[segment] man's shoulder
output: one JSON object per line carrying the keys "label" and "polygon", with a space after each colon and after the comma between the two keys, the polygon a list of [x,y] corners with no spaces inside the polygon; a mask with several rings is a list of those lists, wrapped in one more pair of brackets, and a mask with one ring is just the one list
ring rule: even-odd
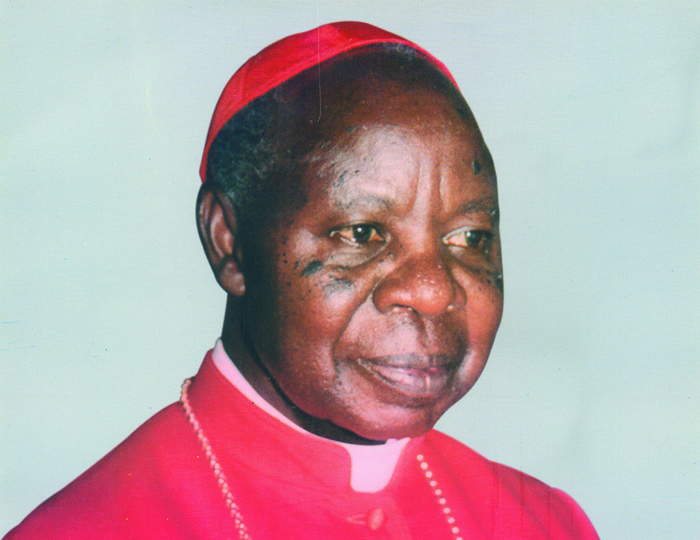
{"label": "man's shoulder", "polygon": [[545,483],[525,473],[507,465],[492,461],[461,442],[437,430],[432,430],[426,437],[426,445],[436,451],[447,467],[451,468],[456,478],[463,478],[471,482],[479,478],[487,479],[494,486],[498,486],[500,490],[515,487],[520,493],[524,490],[534,493],[543,493],[549,490],[553,489]]}
{"label": "man's shoulder", "polygon": [[159,523],[166,529],[178,504],[174,501],[166,501],[164,494],[176,498],[182,487],[201,480],[200,468],[208,466],[180,405],[176,403],[167,407],[146,421],[121,443],[67,486],[45,501],[6,536],[4,540],[18,540],[28,538],[52,539],[57,538],[85,539],[93,537],[98,530],[101,538],[141,537],[133,534],[143,522]]}
{"label": "man's shoulder", "polygon": [[439,461],[442,474],[450,478],[457,484],[456,488],[462,492],[463,500],[470,501],[476,497],[480,502],[473,501],[472,508],[479,506],[490,511],[489,519],[494,530],[504,532],[503,537],[510,537],[505,532],[512,533],[519,527],[527,527],[526,523],[531,523],[533,528],[545,528],[549,538],[571,538],[593,540],[599,538],[588,518],[578,504],[566,493],[512,467],[492,461],[460,442],[434,429],[425,438],[425,448]]}

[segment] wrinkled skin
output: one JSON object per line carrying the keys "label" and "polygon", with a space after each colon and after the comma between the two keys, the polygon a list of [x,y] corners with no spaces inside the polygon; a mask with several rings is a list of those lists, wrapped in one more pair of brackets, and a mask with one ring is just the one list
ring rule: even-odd
{"label": "wrinkled skin", "polygon": [[378,99],[365,101],[343,116],[333,141],[313,151],[294,202],[244,247],[236,237],[235,214],[221,195],[204,188],[200,197],[200,231],[217,278],[230,295],[223,338],[227,352],[253,386],[286,416],[316,434],[338,440],[363,443],[426,434],[446,410],[470,390],[483,370],[500,321],[503,303],[496,181],[491,158],[469,111],[457,112],[453,103],[426,90],[386,90]]}

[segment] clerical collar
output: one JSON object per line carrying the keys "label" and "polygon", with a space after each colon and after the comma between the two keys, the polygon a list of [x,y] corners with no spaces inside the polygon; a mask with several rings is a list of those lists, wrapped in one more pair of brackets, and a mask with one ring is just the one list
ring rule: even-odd
{"label": "clerical collar", "polygon": [[[390,481],[399,459],[401,452],[410,439],[406,438],[399,440],[390,440],[380,445],[360,445],[329,441],[342,447],[349,453],[351,460],[351,486],[356,492],[375,493],[385,488]],[[239,391],[255,405],[277,420],[310,437],[321,438],[305,430],[287,418],[260,396],[257,392],[243,376],[227,354],[220,339],[216,343],[212,354],[213,362],[220,373]]]}

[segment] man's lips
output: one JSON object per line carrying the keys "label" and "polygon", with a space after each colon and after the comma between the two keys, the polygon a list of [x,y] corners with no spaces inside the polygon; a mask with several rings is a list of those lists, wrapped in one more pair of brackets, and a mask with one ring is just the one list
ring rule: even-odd
{"label": "man's lips", "polygon": [[367,358],[358,358],[357,363],[369,373],[397,391],[410,397],[421,398],[435,398],[442,394],[449,385],[452,375],[458,366],[461,360],[449,355],[437,354],[402,354],[397,355]]}

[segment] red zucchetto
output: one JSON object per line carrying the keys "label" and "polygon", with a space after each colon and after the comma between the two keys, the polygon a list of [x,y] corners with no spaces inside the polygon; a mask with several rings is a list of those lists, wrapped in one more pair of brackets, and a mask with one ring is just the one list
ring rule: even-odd
{"label": "red zucchetto", "polygon": [[419,46],[399,36],[365,23],[357,22],[339,22],[324,25],[309,31],[289,36],[270,45],[248,60],[231,78],[225,87],[214,110],[207,137],[200,169],[202,181],[206,180],[207,159],[211,144],[221,129],[236,113],[253,100],[305,70],[352,49],[376,43],[396,43],[406,45],[418,51],[448,77],[457,88],[456,82],[445,65]]}

